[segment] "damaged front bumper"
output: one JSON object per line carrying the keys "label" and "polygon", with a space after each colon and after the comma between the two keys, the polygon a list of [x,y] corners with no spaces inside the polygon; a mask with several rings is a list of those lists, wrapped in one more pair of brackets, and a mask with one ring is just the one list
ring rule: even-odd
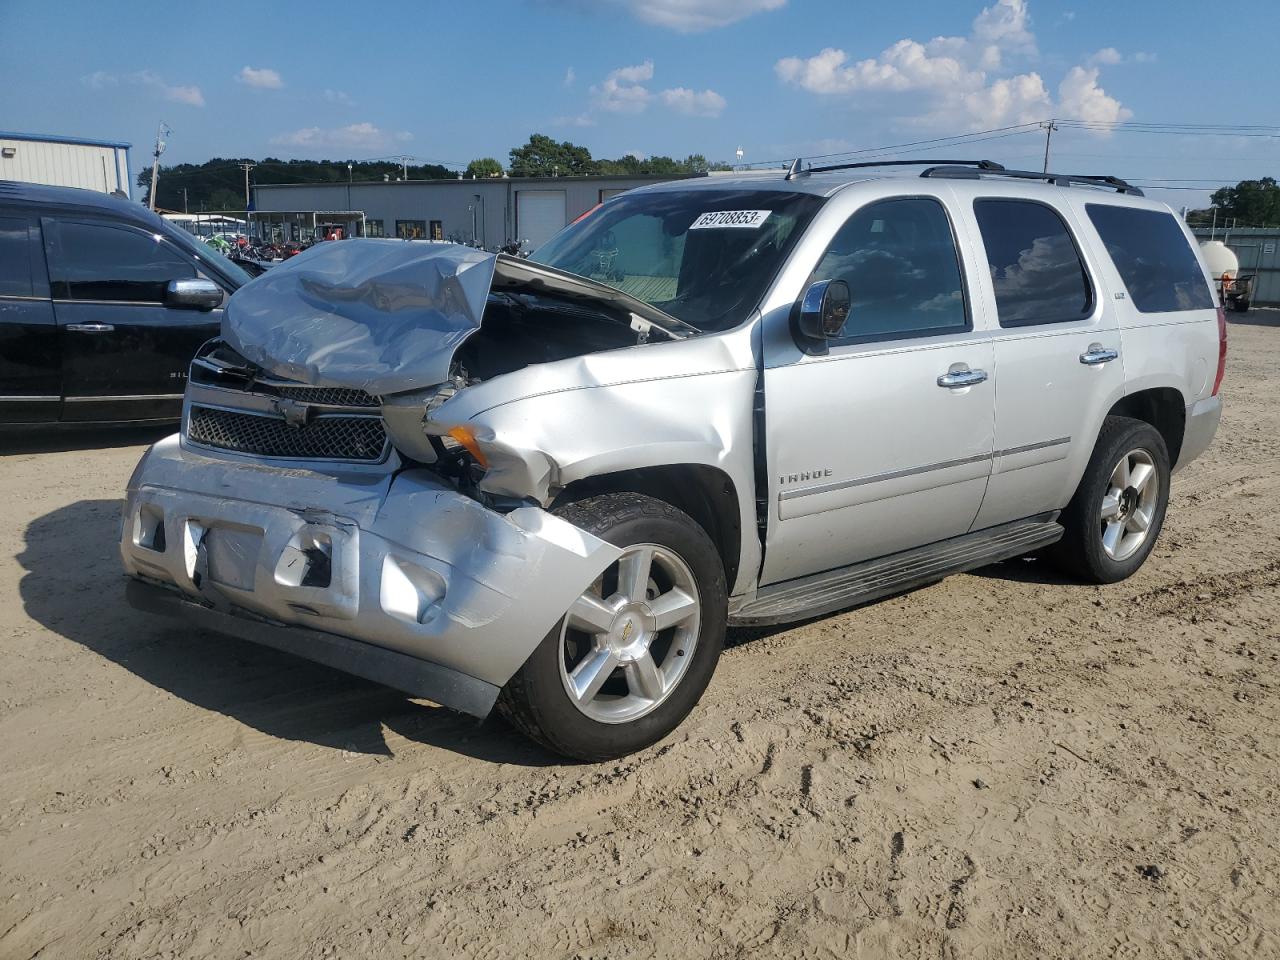
{"label": "damaged front bumper", "polygon": [[294,653],[478,716],[487,714],[502,687],[587,586],[621,554],[617,548],[535,506],[521,507],[504,514],[490,510],[425,470],[335,473],[207,457],[182,446],[175,435],[155,445],[140,463],[128,488],[120,546],[132,603],[145,609],[194,616],[213,628]]}

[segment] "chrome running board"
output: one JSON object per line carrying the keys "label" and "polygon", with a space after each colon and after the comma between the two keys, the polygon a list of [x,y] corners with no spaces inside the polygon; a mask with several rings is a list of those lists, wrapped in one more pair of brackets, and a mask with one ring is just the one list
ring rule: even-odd
{"label": "chrome running board", "polygon": [[1065,534],[1054,513],[1002,525],[887,556],[765,587],[741,608],[730,614],[730,626],[778,624],[826,614],[940,580],[944,577],[1029,553],[1056,542]]}

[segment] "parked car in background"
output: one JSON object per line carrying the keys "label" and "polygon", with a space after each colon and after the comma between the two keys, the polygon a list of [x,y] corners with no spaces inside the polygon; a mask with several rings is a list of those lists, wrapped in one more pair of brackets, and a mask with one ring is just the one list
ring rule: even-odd
{"label": "parked car in background", "polygon": [[[1189,232],[1171,210],[1118,179],[1010,171],[989,162],[932,162],[910,178],[843,166],[740,178],[681,181],[628,191],[567,228],[525,260],[452,245],[363,240],[323,245],[279,266],[232,298],[223,332],[193,362],[181,435],[156,443],[133,474],[120,547],[135,604],[174,612],[482,716],[497,703],[520,730],[568,756],[598,760],[632,752],[670,733],[692,708],[712,677],[728,624],[777,624],[822,615],[994,562],[1044,550],[1068,575],[1100,585],[1132,576],[1153,550],[1169,501],[1171,474],[1204,452],[1219,425],[1227,327]],[[980,642],[982,624],[956,623]]]}
{"label": "parked car in background", "polygon": [[219,332],[224,300],[250,277],[179,227],[175,227],[136,202],[85,190],[0,181],[0,424],[161,421],[178,419],[189,365],[199,346]]}

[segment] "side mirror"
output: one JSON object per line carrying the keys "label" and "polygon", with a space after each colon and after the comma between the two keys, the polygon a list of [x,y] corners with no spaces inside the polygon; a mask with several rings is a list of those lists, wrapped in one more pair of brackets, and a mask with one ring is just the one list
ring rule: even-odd
{"label": "side mirror", "polygon": [[843,279],[816,281],[808,287],[801,301],[797,324],[798,332],[807,341],[820,343],[841,336],[851,307],[851,296],[848,284]]}
{"label": "side mirror", "polygon": [[208,311],[221,305],[224,293],[217,284],[205,279],[180,279],[168,282],[164,301],[167,307]]}

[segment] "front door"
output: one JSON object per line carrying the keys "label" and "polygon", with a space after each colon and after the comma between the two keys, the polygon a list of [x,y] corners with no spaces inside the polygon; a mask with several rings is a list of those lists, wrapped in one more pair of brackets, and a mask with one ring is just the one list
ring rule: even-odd
{"label": "front door", "polygon": [[0,211],[0,423],[38,423],[57,419],[61,403],[61,362],[58,351],[58,336],[39,240],[39,228],[33,219],[19,212]]}
{"label": "front door", "polygon": [[768,524],[762,586],[880,556],[965,533],[978,513],[992,463],[995,358],[989,331],[974,328],[952,225],[941,195],[883,198],[860,207],[839,227],[808,280],[845,279],[853,298],[844,338],[831,342],[825,355],[804,354],[792,341],[771,336],[765,351],[765,445],[768,470]]}
{"label": "front door", "polygon": [[199,277],[196,261],[161,236],[133,226],[68,218],[43,218],[43,225],[55,311],[62,345],[64,398],[63,421],[174,419],[179,415],[188,367],[199,345],[218,333],[222,310],[202,311],[165,306],[165,292],[169,281]]}

